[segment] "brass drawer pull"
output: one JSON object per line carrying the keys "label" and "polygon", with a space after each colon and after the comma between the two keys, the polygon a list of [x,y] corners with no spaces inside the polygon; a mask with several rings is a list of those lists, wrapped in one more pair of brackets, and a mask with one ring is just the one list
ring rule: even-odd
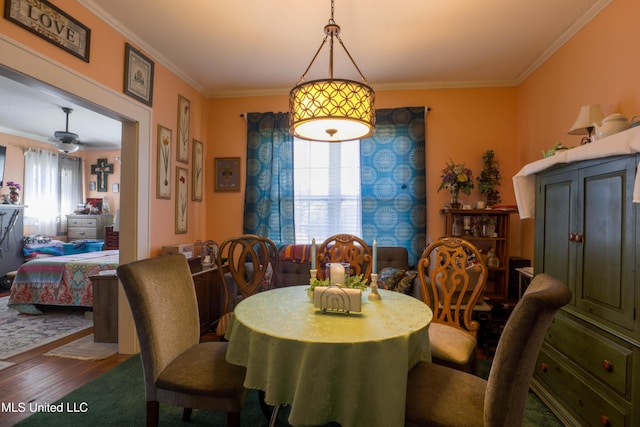
{"label": "brass drawer pull", "polygon": [[611,425],[610,420],[607,416],[603,415],[600,416],[600,421],[601,425],[607,427]]}
{"label": "brass drawer pull", "polygon": [[547,372],[548,368],[548,365],[546,363],[542,362],[541,364],[540,362],[540,368],[542,372]]}
{"label": "brass drawer pull", "polygon": [[613,365],[609,360],[605,359],[601,362],[602,366],[605,370],[605,371],[610,372],[613,370]]}

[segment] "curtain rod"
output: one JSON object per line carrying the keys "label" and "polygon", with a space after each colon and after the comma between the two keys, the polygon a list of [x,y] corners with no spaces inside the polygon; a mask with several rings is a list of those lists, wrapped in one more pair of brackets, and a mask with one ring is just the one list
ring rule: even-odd
{"label": "curtain rod", "polygon": [[[241,113],[239,116],[242,118],[247,119],[247,114],[249,113]],[[425,111],[427,112],[432,111],[432,108],[428,106],[425,106]]]}

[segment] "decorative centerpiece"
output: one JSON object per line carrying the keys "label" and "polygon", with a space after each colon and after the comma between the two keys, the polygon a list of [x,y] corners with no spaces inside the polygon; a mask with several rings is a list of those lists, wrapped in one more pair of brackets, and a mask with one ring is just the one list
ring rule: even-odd
{"label": "decorative centerpiece", "polygon": [[328,287],[322,286],[315,287],[314,296],[314,306],[319,309],[324,313],[329,312],[341,312],[348,315],[351,312],[360,312],[362,305],[361,297],[362,291],[358,289],[348,288],[333,285]]}
{"label": "decorative centerpiece", "polygon": [[499,168],[499,162],[495,158],[495,154],[493,150],[487,150],[483,155],[483,161],[484,165],[479,177],[477,177],[480,193],[485,197],[487,206],[490,207],[498,204],[501,200],[498,188],[501,184],[501,174]]}
{"label": "decorative centerpiece", "polygon": [[18,183],[12,181],[8,181],[10,182],[7,182],[7,187],[8,185],[10,191],[7,200],[12,204],[19,204],[20,200],[20,195],[19,191],[21,190],[21,185]]}
{"label": "decorative centerpiece", "polygon": [[449,160],[446,167],[442,171],[442,182],[438,189],[438,192],[443,189],[449,189],[451,193],[451,200],[449,204],[449,208],[456,209],[460,208],[462,204],[459,199],[459,192],[469,195],[474,186],[472,175],[472,171],[468,168],[466,168],[464,163],[456,164]]}

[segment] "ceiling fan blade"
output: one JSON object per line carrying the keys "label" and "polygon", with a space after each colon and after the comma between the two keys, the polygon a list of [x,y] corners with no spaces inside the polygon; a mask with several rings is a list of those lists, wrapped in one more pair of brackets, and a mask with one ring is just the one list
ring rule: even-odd
{"label": "ceiling fan blade", "polygon": [[77,134],[65,131],[56,131],[54,134],[55,138],[65,143],[74,143],[78,141],[79,137]]}

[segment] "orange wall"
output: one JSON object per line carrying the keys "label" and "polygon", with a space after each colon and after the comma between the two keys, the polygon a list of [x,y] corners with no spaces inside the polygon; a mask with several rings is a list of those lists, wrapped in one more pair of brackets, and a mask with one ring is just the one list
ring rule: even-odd
{"label": "orange wall", "polygon": [[[640,56],[638,52],[637,43],[640,38],[640,26],[637,21],[640,16],[640,3],[636,0],[615,0],[530,76],[518,89],[518,153],[517,162],[523,165],[541,158],[541,151],[561,142],[567,146],[579,145],[581,137],[566,134],[574,122],[582,105],[600,103],[604,116],[618,111],[630,118],[640,113]],[[522,247],[523,256],[533,259],[533,219],[523,220]]]}
{"label": "orange wall", "polygon": [[[428,236],[436,238],[444,232],[444,221],[438,210],[451,198],[448,192],[436,192],[440,182],[440,174],[447,161],[464,162],[477,175],[482,167],[482,154],[489,149],[495,150],[497,159],[501,162],[503,181],[501,192],[504,204],[515,204],[510,177],[520,169],[516,163],[516,88],[455,89],[443,89],[376,92],[376,108],[387,108],[410,106],[427,106],[431,108],[426,121],[427,209]],[[243,175],[246,158],[246,122],[240,115],[247,112],[286,111],[288,107],[288,96],[259,97],[215,99],[210,101],[210,149],[207,153],[205,164],[213,169],[214,157],[241,157],[243,161]],[[213,178],[211,173],[207,178],[207,192],[213,196],[207,198],[208,218],[207,235],[220,242],[230,236],[242,233],[244,182],[240,193],[213,193]],[[469,196],[463,195],[463,200],[476,201],[482,199],[476,187]]]}
{"label": "orange wall", "polygon": [[[124,52],[126,39],[74,0],[56,0],[55,5],[91,29],[90,63],[87,63],[16,25],[4,19],[0,19],[0,32],[45,56],[96,81],[118,93],[122,93],[124,74]],[[191,102],[191,115],[190,136],[206,143],[207,122],[203,120],[206,98],[196,90],[156,61],[154,77],[152,163],[155,167],[151,172],[152,176],[156,177],[157,152],[156,148],[157,127],[158,123],[172,130],[174,147],[177,133],[177,108],[178,94],[185,96]],[[151,217],[138,219],[140,225],[145,227],[147,221],[151,221],[151,255],[159,254],[163,245],[192,242],[199,238],[203,238],[202,232],[206,226],[205,202],[190,202],[188,209],[188,234],[175,234],[175,186],[171,200],[155,199],[155,180],[149,190],[151,203],[150,207]],[[174,176],[177,163],[174,149],[172,159],[172,177]],[[191,158],[188,164],[179,164],[191,170]],[[0,0],[0,5],[4,6],[5,0]],[[121,181],[121,186],[128,184]]]}
{"label": "orange wall", "polygon": [[[501,190],[504,204],[513,204],[515,200],[510,177],[524,165],[541,157],[541,151],[561,142],[571,146],[579,142],[579,137],[572,137],[566,134],[582,104],[600,103],[605,114],[619,111],[630,117],[640,112],[640,87],[637,82],[640,74],[640,58],[635,54],[640,34],[637,18],[640,14],[640,4],[635,0],[615,0],[517,88],[436,89],[377,92],[377,107],[428,106],[432,108],[427,120],[427,155],[428,236],[436,237],[443,232],[443,221],[438,211],[450,197],[443,192],[437,193],[440,171],[448,159],[467,163],[476,177],[481,168],[481,154],[488,149],[494,149],[501,164],[503,179]],[[158,123],[173,130],[174,145],[177,132],[177,95],[182,94],[191,101],[191,137],[203,141],[205,146],[205,177],[204,202],[190,202],[187,234],[176,235],[174,231],[175,188],[171,200],[155,199],[155,182],[150,189],[151,218],[139,218],[138,222],[151,221],[151,241],[152,255],[159,253],[162,245],[192,242],[199,238],[221,240],[242,231],[243,193],[217,193],[213,191],[213,158],[218,157],[246,157],[246,123],[239,115],[249,112],[287,111],[287,96],[207,99],[156,61],[153,114],[153,146],[154,148]],[[92,29],[91,63],[86,63],[15,25],[3,19],[0,32],[122,94],[125,38],[72,0],[57,0],[55,4]],[[511,254],[533,258],[533,226],[531,220],[519,220],[513,215]],[[480,198],[476,188],[469,199],[474,201]],[[157,165],[157,152],[152,149],[152,164]],[[172,173],[178,164],[173,154]],[[155,167],[150,173],[156,177]]]}
{"label": "orange wall", "polygon": [[[117,210],[120,206],[120,192],[113,192],[113,184],[120,184],[121,164],[116,158],[120,156],[120,150],[109,150],[105,151],[80,151],[74,154],[81,154],[84,160],[84,193],[87,198],[108,198],[110,213],[115,215]],[[107,192],[97,192],[97,175],[91,173],[91,166],[97,164],[97,159],[106,159],[108,164],[113,165],[113,173],[107,175]],[[96,191],[89,191],[89,182],[96,182]]]}

